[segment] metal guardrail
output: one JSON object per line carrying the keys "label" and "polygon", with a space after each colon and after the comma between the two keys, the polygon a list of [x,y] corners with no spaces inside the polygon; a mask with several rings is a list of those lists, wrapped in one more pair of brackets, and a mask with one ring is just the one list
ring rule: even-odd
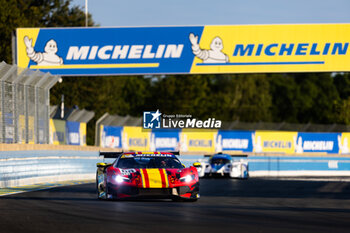
{"label": "metal guardrail", "polygon": [[41,144],[49,142],[49,90],[58,80],[60,76],[54,76],[48,73],[44,73],[27,69],[23,69],[13,65],[9,65],[4,62],[0,62],[0,110],[1,114],[0,123],[0,142],[5,143],[36,143]]}

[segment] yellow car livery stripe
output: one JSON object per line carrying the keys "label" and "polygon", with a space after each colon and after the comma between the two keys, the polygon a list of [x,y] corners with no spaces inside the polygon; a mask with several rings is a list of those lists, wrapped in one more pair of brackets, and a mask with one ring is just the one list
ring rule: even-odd
{"label": "yellow car livery stripe", "polygon": [[168,179],[167,174],[165,169],[140,169],[141,173],[143,188],[165,188],[169,187]]}

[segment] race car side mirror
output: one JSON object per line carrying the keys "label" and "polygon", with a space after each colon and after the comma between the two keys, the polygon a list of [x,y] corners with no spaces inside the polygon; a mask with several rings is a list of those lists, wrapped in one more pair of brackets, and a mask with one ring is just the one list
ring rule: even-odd
{"label": "race car side mirror", "polygon": [[96,166],[99,167],[105,167],[110,165],[111,164],[101,163],[97,163]]}
{"label": "race car side mirror", "polygon": [[197,167],[201,167],[201,163],[200,162],[196,162],[192,164],[194,165],[192,166]]}

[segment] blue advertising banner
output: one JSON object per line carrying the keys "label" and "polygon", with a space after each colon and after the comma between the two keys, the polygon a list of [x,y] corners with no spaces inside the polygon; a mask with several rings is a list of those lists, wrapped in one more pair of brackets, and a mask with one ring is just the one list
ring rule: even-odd
{"label": "blue advertising banner", "polygon": [[179,150],[180,140],[180,136],[181,130],[179,129],[153,129],[151,134],[150,149],[152,151],[177,151]]}
{"label": "blue advertising banner", "polygon": [[234,151],[251,152],[253,151],[253,147],[252,138],[254,135],[254,131],[237,131],[219,130],[217,135],[216,144],[216,152],[225,151]]}
{"label": "blue advertising banner", "polygon": [[121,28],[23,28],[17,29],[17,53],[18,59],[17,63],[20,67],[34,69],[38,69],[44,72],[49,72],[56,75],[103,75],[126,74],[146,74],[169,73],[189,73],[191,69],[194,56],[191,47],[192,45],[189,39],[190,34],[198,35],[199,40],[203,30],[203,26],[196,27],[143,27]]}
{"label": "blue advertising banner", "polygon": [[339,153],[339,143],[338,141],[340,137],[341,139],[341,133],[298,133],[295,142],[295,153],[314,152],[335,153]]}
{"label": "blue advertising banner", "polygon": [[113,126],[103,126],[101,137],[101,145],[102,147],[113,148],[122,148],[122,137],[123,127]]}
{"label": "blue advertising banner", "polygon": [[80,140],[80,122],[76,122],[68,121],[66,123],[66,130],[67,144],[70,145],[81,145]]}
{"label": "blue advertising banner", "polygon": [[350,24],[278,24],[276,25],[214,25],[192,26],[143,27],[85,28],[17,28],[16,35],[17,65],[22,68],[37,69],[57,75],[84,75],[154,74],[184,74],[223,73],[320,72],[350,71],[350,54],[349,50]]}

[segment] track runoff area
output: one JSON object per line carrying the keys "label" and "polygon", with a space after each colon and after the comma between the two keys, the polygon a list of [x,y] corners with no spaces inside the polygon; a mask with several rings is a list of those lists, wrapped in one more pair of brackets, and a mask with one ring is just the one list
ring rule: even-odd
{"label": "track runoff area", "polygon": [[[342,72],[350,70],[350,56],[348,50],[350,31],[350,24],[311,24],[309,25],[243,25],[176,27],[93,28],[21,28],[16,30],[17,41],[16,45],[18,66],[64,76],[85,75],[184,74],[281,72]],[[227,179],[200,179],[201,200],[194,203],[181,203],[164,200],[122,201],[118,202],[98,201],[95,192],[95,183],[71,183],[41,184],[37,186],[17,187],[2,191],[0,199],[0,207],[3,213],[0,219],[0,232],[98,232],[110,230],[118,232],[188,232],[192,231],[213,232],[347,232],[350,228],[350,204],[349,199],[350,189],[348,180],[317,180],[273,179],[251,178],[247,180]]]}
{"label": "track runoff area", "polygon": [[0,232],[102,232],[112,230],[116,232],[191,232],[195,231],[208,232],[335,232],[347,232],[350,227],[350,199],[350,186],[348,182],[325,181],[300,181],[252,178],[247,180],[225,179],[216,179],[208,178],[200,180],[201,198],[198,202],[175,202],[168,200],[140,200],[118,201],[105,201],[97,200],[94,183],[52,188],[33,192],[28,192],[0,197],[0,208],[2,212]]}

